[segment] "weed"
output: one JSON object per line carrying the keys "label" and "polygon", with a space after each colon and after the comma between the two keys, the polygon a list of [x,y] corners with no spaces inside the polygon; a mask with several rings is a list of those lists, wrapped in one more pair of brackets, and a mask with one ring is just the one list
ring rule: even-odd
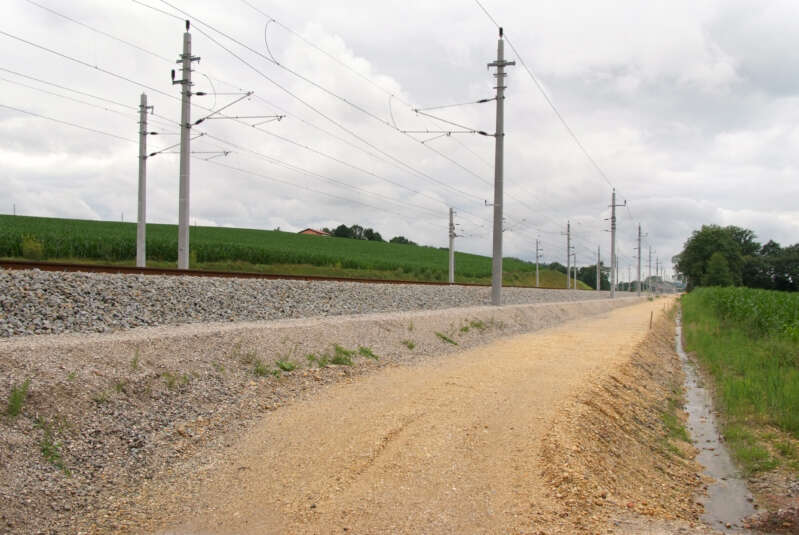
{"label": "weed", "polygon": [[780,441],[775,444],[775,447],[780,454],[784,457],[788,459],[797,459],[797,451],[796,446],[792,443],[786,440],[787,441]]}
{"label": "weed", "polygon": [[414,324],[413,320],[410,320],[408,327],[408,331],[411,332],[414,330]]}
{"label": "weed", "polygon": [[101,391],[96,393],[92,396],[92,400],[97,403],[99,404],[103,404],[108,402],[110,398],[108,392],[106,391]]}
{"label": "weed", "polygon": [[469,322],[469,326],[482,332],[483,331],[487,329],[488,327],[485,322],[481,321],[483,320],[476,319]]}
{"label": "weed", "polygon": [[353,364],[352,357],[356,352],[352,350],[348,350],[344,348],[338,344],[334,344],[334,354],[330,361],[332,364],[339,365],[345,365],[350,366]]}
{"label": "weed", "polygon": [[279,369],[285,372],[290,372],[296,369],[297,364],[288,360],[278,360],[274,363]]}
{"label": "weed", "polygon": [[465,325],[461,327],[460,330],[461,333],[468,333],[470,329],[469,325]]}
{"label": "weed", "polygon": [[409,350],[413,350],[414,349],[416,345],[412,340],[406,339],[407,340],[402,340],[401,343],[406,346]]}
{"label": "weed", "polygon": [[314,354],[307,354],[306,359],[310,362],[308,363],[316,364],[317,367],[322,368],[327,367],[330,363],[330,357],[326,354],[322,354],[318,356]]}
{"label": "weed", "polygon": [[218,362],[214,361],[212,364],[213,367],[217,373],[222,373],[226,370],[225,369],[224,365]]}
{"label": "weed", "polygon": [[76,371],[70,371],[67,376],[67,380],[72,381],[74,381],[75,380],[77,376]]}
{"label": "weed", "polygon": [[28,378],[19,386],[16,385],[12,387],[9,397],[6,412],[7,415],[12,418],[16,417],[21,411],[25,400],[26,400],[30,385],[30,379]]}
{"label": "weed", "polygon": [[173,389],[176,387],[178,379],[177,375],[167,371],[162,373],[161,377],[164,381],[168,389]]}
{"label": "weed", "polygon": [[458,345],[458,343],[451,339],[451,338],[444,334],[439,332],[435,332],[435,335],[444,342],[454,345]]}
{"label": "weed", "polygon": [[271,373],[270,367],[262,362],[260,359],[257,359],[254,364],[253,373],[258,377],[265,377]]}
{"label": "weed", "polygon": [[40,260],[44,258],[44,246],[42,242],[35,237],[30,235],[27,235],[22,237],[22,243],[21,247],[22,251],[22,256],[27,259],[34,260]]}
{"label": "weed", "polygon": [[677,412],[680,408],[680,404],[679,400],[673,397],[668,397],[668,407],[661,414],[661,419],[667,432],[669,438],[683,441],[690,442],[690,437],[681,419],[678,417]]}
{"label": "weed", "polygon": [[140,356],[140,352],[138,348],[137,349],[136,347],[135,352],[130,364],[131,365],[131,369],[135,371],[138,370],[139,366]]}
{"label": "weed", "polygon": [[54,434],[51,425],[42,419],[36,419],[35,425],[43,430],[43,437],[40,443],[40,450],[44,459],[62,471],[65,475],[70,476],[71,472],[65,465],[60,451],[61,443],[55,440]]}
{"label": "weed", "polygon": [[758,439],[753,432],[742,425],[738,424],[732,424],[725,427],[724,437],[733,454],[742,466],[744,474],[748,476],[754,473],[759,472],[772,470],[778,466],[779,461],[770,455],[768,450]]}
{"label": "weed", "polygon": [[363,346],[359,346],[358,351],[358,352],[361,356],[375,360],[378,360],[379,357],[371,350],[371,348]]}
{"label": "weed", "polygon": [[114,387],[117,393],[126,393],[127,380],[119,380],[115,383]]}

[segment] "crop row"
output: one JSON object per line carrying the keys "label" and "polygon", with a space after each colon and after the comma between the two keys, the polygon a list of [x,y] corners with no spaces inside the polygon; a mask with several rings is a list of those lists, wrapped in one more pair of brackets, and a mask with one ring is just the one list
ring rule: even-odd
{"label": "crop row", "polygon": [[715,287],[695,289],[692,294],[696,294],[696,299],[703,301],[711,305],[722,320],[731,321],[747,329],[750,333],[761,336],[769,334],[788,334],[799,339],[799,294],[767,290],[754,289],[742,287]]}
{"label": "crop row", "polygon": [[[445,280],[448,262],[446,249],[338,238],[308,236],[285,232],[215,227],[190,227],[191,258],[193,262],[247,262],[253,264],[307,264],[318,266],[413,273],[431,279]],[[15,216],[0,216],[0,256],[42,259],[88,259],[104,261],[128,261],[136,258],[136,225],[132,223],[108,222]],[[172,262],[177,260],[177,227],[173,225],[149,224],[147,228],[147,256],[149,260]],[[491,272],[491,258],[457,252],[456,257],[457,273],[463,277],[489,277]],[[532,272],[535,268],[533,264],[510,258],[505,260],[505,271]]]}

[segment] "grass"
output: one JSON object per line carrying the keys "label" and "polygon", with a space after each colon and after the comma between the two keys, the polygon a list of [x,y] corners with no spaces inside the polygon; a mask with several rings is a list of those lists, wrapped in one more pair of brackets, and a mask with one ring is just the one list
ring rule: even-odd
{"label": "grass", "polygon": [[440,332],[435,332],[435,335],[444,342],[453,345],[458,345],[458,343],[448,336],[447,335]]}
{"label": "grass", "polygon": [[682,419],[678,416],[682,410],[682,397],[681,390],[677,387],[673,387],[671,395],[667,399],[666,407],[661,411],[661,421],[666,431],[666,435],[663,440],[664,447],[673,454],[683,457],[684,453],[674,443],[675,441],[691,443],[690,437]]}
{"label": "grass", "polygon": [[179,374],[167,371],[162,373],[161,376],[169,390],[185,386],[191,381],[191,377],[187,374],[177,375]]}
{"label": "grass", "polygon": [[274,363],[279,369],[285,372],[290,372],[296,369],[297,364],[288,360],[278,360]]}
{"label": "grass", "polygon": [[260,377],[264,377],[270,375],[276,377],[280,377],[281,373],[281,368],[272,369],[260,359],[256,358],[253,362],[253,372],[255,376]]}
{"label": "grass", "polygon": [[406,339],[407,340],[402,340],[401,343],[410,350],[414,349],[416,345],[412,340]]}
{"label": "grass", "polygon": [[[365,241],[340,238],[323,238],[276,231],[195,226],[190,228],[191,253],[197,261],[191,264],[193,269],[247,271],[280,274],[430,281],[447,281],[448,251],[442,248]],[[128,223],[0,215],[0,258],[48,260],[126,265],[135,266],[136,223]],[[175,267],[177,254],[177,230],[175,225],[148,224],[147,229],[148,265],[155,267]],[[491,275],[491,257],[456,252],[456,282],[489,283]],[[505,258],[503,280],[508,285],[535,286],[535,264],[512,258]],[[565,274],[541,268],[541,287],[562,288],[565,284]],[[589,289],[581,281],[580,288]]]}
{"label": "grass", "polygon": [[9,417],[13,418],[19,415],[21,411],[29,390],[30,384],[30,379],[28,378],[20,386],[14,385],[10,391],[7,406],[6,413]]}
{"label": "grass", "polygon": [[485,322],[481,321],[483,320],[476,319],[469,322],[469,326],[474,329],[476,329],[482,332],[483,331],[487,329],[488,327]]}
{"label": "grass", "polygon": [[799,440],[799,357],[799,341],[791,331],[799,312],[799,295],[742,288],[699,288],[683,298],[684,335],[687,349],[695,353],[701,365],[713,379],[717,401],[723,415],[725,436],[734,455],[746,473],[769,470],[780,464],[792,465],[792,457],[778,444]]}
{"label": "grass", "polygon": [[359,346],[358,351],[359,354],[364,357],[369,359],[378,360],[379,358],[372,350],[371,348],[363,346]]}
{"label": "grass", "polygon": [[352,358],[355,354],[355,351],[351,350],[347,350],[338,344],[334,344],[333,349],[334,349],[334,353],[330,361],[331,364],[340,365],[344,365],[351,366],[353,363]]}
{"label": "grass", "polygon": [[62,471],[65,475],[70,476],[71,472],[66,466],[63,460],[60,449],[62,445],[60,442],[56,441],[52,427],[53,426],[44,420],[36,418],[35,426],[43,430],[43,436],[39,444],[42,455],[45,460]]}

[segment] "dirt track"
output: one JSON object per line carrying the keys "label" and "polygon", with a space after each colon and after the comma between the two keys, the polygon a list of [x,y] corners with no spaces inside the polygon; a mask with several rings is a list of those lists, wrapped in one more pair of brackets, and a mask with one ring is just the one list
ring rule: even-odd
{"label": "dirt track", "polygon": [[[574,396],[589,379],[595,380],[626,361],[648,331],[651,311],[659,315],[664,303],[656,301],[618,309],[608,314],[473,349],[436,362],[386,370],[350,383],[331,386],[313,400],[303,401],[271,413],[216,462],[202,468],[191,517],[175,520],[158,533],[506,533],[534,531],[540,511],[556,508],[541,477],[539,446],[559,408]],[[160,499],[148,492],[145,501]]]}

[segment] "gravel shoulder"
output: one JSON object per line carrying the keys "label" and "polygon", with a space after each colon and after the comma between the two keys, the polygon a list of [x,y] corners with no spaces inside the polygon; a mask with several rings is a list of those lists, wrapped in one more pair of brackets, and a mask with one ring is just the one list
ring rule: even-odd
{"label": "gravel shoulder", "polygon": [[[489,305],[491,288],[482,287],[375,284],[337,282],[241,279],[202,277],[154,276],[0,270],[0,337],[41,334],[112,332],[145,326],[172,325],[192,323],[253,321],[437,309]],[[518,288],[504,288],[503,304],[530,304],[548,302],[579,301],[608,298],[607,292]]]}
{"label": "gravel shoulder", "polygon": [[[637,298],[490,307],[478,307],[252,322],[199,323],[130,329],[111,333],[16,336],[0,340],[0,396],[7,400],[11,391],[30,379],[30,387],[18,417],[0,416],[0,529],[12,533],[90,533],[133,532],[153,517],[135,508],[134,492],[144,482],[163,483],[173,476],[201,469],[213,453],[233,445],[239,437],[267,414],[299,401],[311,400],[329,384],[353,382],[357,376],[440,359],[446,355],[513,335],[532,331],[638,303]],[[282,371],[277,361],[297,366],[293,371]],[[340,350],[346,352],[338,365],[333,362]]]}
{"label": "gravel shoulder", "polygon": [[556,327],[495,342],[440,359],[391,369],[326,388],[313,399],[301,401],[265,416],[235,443],[192,470],[182,470],[172,484],[146,485],[135,498],[136,507],[148,520],[160,516],[158,534],[348,533],[595,533],[616,525],[621,533],[633,526],[657,526],[662,533],[711,533],[692,521],[699,515],[693,497],[701,485],[689,446],[685,457],[665,450],[661,442],[666,435],[659,418],[672,377],[680,368],[667,351],[671,324],[659,320],[659,334],[649,333],[649,312],[662,313],[659,303],[644,303]]}

